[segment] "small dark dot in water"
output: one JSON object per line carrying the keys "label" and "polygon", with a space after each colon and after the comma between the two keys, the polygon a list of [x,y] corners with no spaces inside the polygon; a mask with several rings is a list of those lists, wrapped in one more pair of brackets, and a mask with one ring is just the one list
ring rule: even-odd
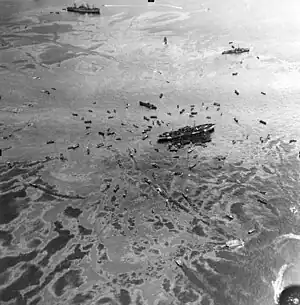
{"label": "small dark dot in water", "polygon": [[81,215],[83,211],[78,208],[74,208],[70,206],[69,206],[64,210],[64,214],[69,217],[76,218],[77,218]]}

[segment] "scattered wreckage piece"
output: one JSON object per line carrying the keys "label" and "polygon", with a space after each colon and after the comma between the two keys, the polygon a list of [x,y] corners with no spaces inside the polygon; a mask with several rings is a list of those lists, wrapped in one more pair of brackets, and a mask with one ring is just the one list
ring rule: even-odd
{"label": "scattered wreckage piece", "polygon": [[260,123],[264,125],[268,124],[264,121],[262,120],[259,120],[259,124]]}

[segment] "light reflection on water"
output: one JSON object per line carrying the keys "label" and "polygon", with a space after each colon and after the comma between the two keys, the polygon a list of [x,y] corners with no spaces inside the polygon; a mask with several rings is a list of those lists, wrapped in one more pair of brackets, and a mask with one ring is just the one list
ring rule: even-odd
{"label": "light reflection on water", "polygon": [[[69,32],[71,25],[55,25],[38,26],[28,31],[45,33],[53,30],[54,36],[51,41],[67,45],[58,48],[51,46],[39,57],[49,64],[63,61],[75,40],[79,46],[73,49],[79,53],[86,47],[95,52],[98,59],[99,36],[104,42],[108,38],[110,45],[106,72],[113,69],[111,62],[120,60],[120,67],[131,72],[141,69],[138,64],[132,67],[138,53],[140,63],[149,60],[150,69],[154,64],[151,54],[164,57],[165,69],[159,76],[164,81],[173,76],[176,89],[198,85],[197,74],[219,77],[215,91],[210,82],[204,83],[198,92],[183,99],[185,104],[222,99],[224,116],[239,115],[239,119],[246,127],[229,124],[227,119],[218,123],[214,148],[195,150],[187,161],[187,153],[178,153],[179,159],[165,150],[156,154],[150,149],[136,158],[136,164],[121,152],[100,161],[95,157],[88,163],[80,159],[78,163],[62,166],[62,162],[56,159],[35,164],[19,163],[10,167],[2,165],[0,177],[0,235],[1,247],[0,270],[0,300],[22,304],[46,304],[41,295],[49,288],[46,297],[50,303],[56,297],[74,304],[114,304],[119,303],[153,304],[156,299],[161,304],[257,304],[272,305],[283,287],[291,283],[298,283],[299,231],[299,159],[292,146],[276,136],[297,132],[297,94],[291,100],[288,90],[296,89],[297,72],[286,77],[286,70],[297,70],[297,55],[292,52],[289,66],[283,58],[284,48],[276,53],[274,43],[268,42],[271,50],[261,44],[262,37],[251,34],[242,40],[250,42],[255,38],[256,52],[269,53],[275,64],[268,66],[274,73],[281,69],[285,73],[270,77],[270,87],[286,89],[279,98],[259,99],[261,79],[253,71],[254,67],[263,70],[255,58],[244,58],[248,62],[239,69],[243,81],[238,84],[243,88],[240,101],[229,97],[222,90],[232,91],[235,83],[227,80],[227,69],[237,69],[238,60],[224,59],[217,56],[223,45],[209,36],[220,30],[226,42],[231,29],[234,37],[241,37],[234,25],[243,18],[230,11],[229,16],[233,17],[223,30],[220,25],[226,16],[209,23],[195,15],[185,29],[178,29],[177,23],[169,27],[168,31],[185,36],[173,37],[167,50],[158,47],[159,37],[154,36],[165,27],[158,22],[159,30],[152,27],[155,18],[160,21],[168,15],[149,18],[150,13],[134,18],[131,25],[135,30],[119,33],[120,28],[135,14],[128,8],[126,14],[117,9],[110,12],[122,15],[109,23],[113,28],[102,34],[106,20],[81,17],[64,20],[76,26],[76,40]],[[6,21],[15,13],[25,10],[49,9],[48,1],[6,2],[5,9],[0,12]],[[243,140],[247,133],[254,135],[256,143],[252,140],[232,151],[230,158],[215,158],[217,154],[228,154],[228,142],[242,134]],[[174,108],[179,98],[172,86],[161,103],[167,111]],[[97,71],[96,58],[79,64],[85,78],[91,70],[90,65]],[[267,119],[270,130],[248,124],[259,115]],[[235,162],[242,150],[251,152],[253,159]],[[190,122],[187,117],[174,115],[171,119],[173,125]],[[210,44],[208,50],[202,50],[202,42],[197,42],[197,35],[207,35],[206,30],[209,34],[204,43]],[[230,240],[242,240],[245,247],[223,247]],[[258,140],[261,133],[265,139],[272,130],[272,137],[262,148]],[[43,22],[59,22],[53,16],[49,17],[48,12],[38,19]],[[190,35],[194,41],[191,47],[186,31],[196,26],[200,28]],[[196,155],[200,163],[190,172],[187,168]],[[142,32],[151,43],[141,51]],[[45,42],[36,36],[25,40],[29,44]],[[187,76],[197,63],[204,60],[203,67]],[[263,25],[272,28],[277,19],[269,18]],[[184,268],[178,267],[173,261],[178,257],[185,263]],[[55,0],[50,7],[61,9],[61,3]],[[253,21],[246,18],[243,25],[247,28]],[[87,46],[93,37],[98,46]],[[155,188],[144,181],[145,176],[153,182]],[[286,34],[281,28],[273,37]],[[172,16],[180,16],[188,13],[179,11]],[[166,195],[162,196],[156,191],[159,187]],[[179,206],[185,206],[190,212],[182,211]],[[156,64],[155,68],[163,70],[163,65]],[[128,120],[134,120],[134,115],[129,113]],[[81,195],[85,199],[76,199],[76,194]],[[153,169],[152,161],[160,166]],[[132,34],[139,42],[132,42]],[[220,140],[225,143],[221,151]],[[255,7],[248,2],[248,9]],[[173,174],[181,170],[183,175]],[[185,5],[177,0],[176,5]],[[184,61],[191,58],[199,61]],[[208,114],[203,112],[201,120]],[[105,65],[100,61],[101,70]],[[122,44],[122,52],[117,47]]]}

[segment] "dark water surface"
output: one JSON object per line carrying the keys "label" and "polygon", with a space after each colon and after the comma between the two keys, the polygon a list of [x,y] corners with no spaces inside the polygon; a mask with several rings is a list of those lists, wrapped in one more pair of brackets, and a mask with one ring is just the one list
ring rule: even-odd
{"label": "dark water surface", "polygon": [[[190,172],[184,164],[185,156],[175,159],[167,152],[146,155],[136,158],[137,168],[129,157],[120,155],[97,164],[98,178],[93,179],[93,193],[82,195],[84,188],[72,183],[47,182],[47,168],[64,165],[57,160],[49,160],[1,165],[0,230],[1,249],[0,270],[1,304],[148,304],[203,304],[273,304],[273,288],[271,283],[276,279],[279,268],[285,263],[294,263],[299,256],[300,243],[296,235],[300,228],[298,206],[299,160],[289,145],[275,139],[267,148],[274,153],[274,162],[260,167],[245,167],[242,162],[230,163],[221,159],[201,159],[199,165]],[[175,259],[181,259],[184,263],[182,269],[175,264]],[[149,166],[149,161],[156,162],[160,169]],[[231,240],[240,240],[240,244],[224,244]],[[145,182],[145,177],[151,181],[151,185]],[[182,170],[181,176],[175,174]],[[158,186],[164,193],[157,191]]]}
{"label": "dark water surface", "polygon": [[[285,6],[276,0],[271,7],[268,1],[192,1],[156,1],[157,6],[130,0],[130,7],[108,5],[125,5],[123,0],[88,2],[101,7],[103,14],[97,17],[72,15],[61,9],[74,1],[43,0],[7,1],[0,0],[0,96],[0,145],[1,153],[0,176],[0,305],[65,305],[136,304],[179,305],[183,304],[222,305],[273,305],[283,287],[300,282],[299,148],[293,139],[299,139],[299,38],[298,2],[294,1]],[[217,123],[213,141],[206,146],[187,147],[173,153],[155,142],[159,133],[173,128],[196,123]],[[250,54],[231,57],[221,55],[222,50],[230,48],[229,41],[251,48]],[[159,107],[154,113],[139,107],[139,100],[149,100]],[[196,116],[191,118],[188,112],[191,104],[195,104]],[[151,125],[148,139],[142,132]],[[168,46],[163,45],[163,36],[168,36]],[[157,119],[143,119],[156,114]],[[78,149],[69,148],[78,143]]]}

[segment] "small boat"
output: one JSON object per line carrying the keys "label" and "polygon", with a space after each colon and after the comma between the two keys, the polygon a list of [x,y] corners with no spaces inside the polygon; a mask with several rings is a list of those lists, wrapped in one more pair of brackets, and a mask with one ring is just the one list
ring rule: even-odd
{"label": "small boat", "polygon": [[209,142],[210,140],[210,135],[214,130],[214,128],[215,124],[210,123],[208,124],[204,124],[191,127],[192,126],[186,126],[177,130],[169,132],[166,132],[158,136],[158,143],[169,142],[182,142],[191,141],[193,142],[198,140],[201,142]]}
{"label": "small boat", "polygon": [[157,109],[157,105],[156,107],[155,105],[148,102],[139,101],[141,102],[139,102],[140,106],[142,106],[152,110],[156,110]]}
{"label": "small boat", "polygon": [[75,5],[71,7],[67,7],[67,11],[70,12],[74,12],[82,14],[100,14],[100,9],[98,8],[92,7],[92,8],[87,5],[81,5],[78,7]]}
{"label": "small boat", "polygon": [[247,53],[251,50],[248,48],[241,48],[237,47],[239,48],[235,48],[225,51],[222,52],[222,55],[234,54],[238,54]]}

